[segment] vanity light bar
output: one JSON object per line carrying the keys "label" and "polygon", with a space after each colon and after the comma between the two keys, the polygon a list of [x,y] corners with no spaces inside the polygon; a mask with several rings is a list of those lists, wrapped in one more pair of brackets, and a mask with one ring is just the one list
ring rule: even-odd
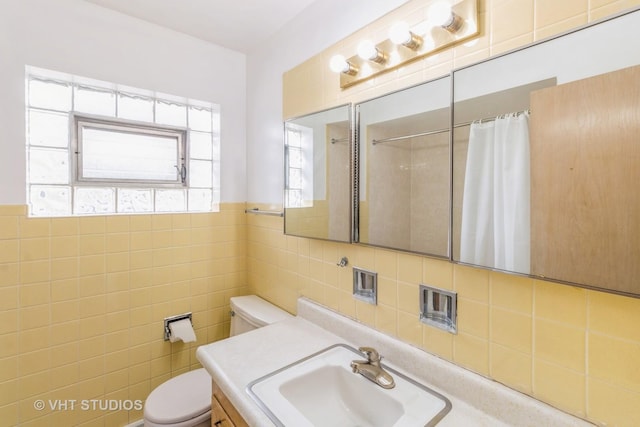
{"label": "vanity light bar", "polygon": [[429,7],[426,20],[413,27],[405,23],[397,23],[392,26],[389,32],[389,38],[375,45],[371,40],[363,40],[358,46],[356,55],[347,58],[339,54],[333,56],[330,61],[330,69],[334,72],[340,74],[340,87],[344,89],[379,75],[396,69],[407,64],[469,40],[479,34],[478,19],[479,0],[460,0],[456,3],[452,0],[438,0]]}

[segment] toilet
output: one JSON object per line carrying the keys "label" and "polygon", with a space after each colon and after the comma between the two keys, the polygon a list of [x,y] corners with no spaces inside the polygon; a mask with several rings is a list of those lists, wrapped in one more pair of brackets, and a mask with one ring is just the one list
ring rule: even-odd
{"label": "toilet", "polygon": [[[150,393],[144,404],[144,427],[202,427],[211,425],[211,377],[203,367],[177,376],[161,384]],[[230,300],[231,310],[231,324],[230,335],[234,336],[292,317],[290,314],[278,308],[257,296],[256,295],[233,297]]]}

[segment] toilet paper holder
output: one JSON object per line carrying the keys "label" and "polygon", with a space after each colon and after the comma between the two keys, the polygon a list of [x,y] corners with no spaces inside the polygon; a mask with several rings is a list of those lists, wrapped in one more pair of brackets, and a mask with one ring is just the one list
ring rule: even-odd
{"label": "toilet paper holder", "polygon": [[185,319],[189,319],[189,320],[193,325],[192,318],[192,312],[182,314],[169,317],[165,318],[164,319],[164,341],[169,341],[170,339],[171,332],[169,326],[170,323],[181,320]]}

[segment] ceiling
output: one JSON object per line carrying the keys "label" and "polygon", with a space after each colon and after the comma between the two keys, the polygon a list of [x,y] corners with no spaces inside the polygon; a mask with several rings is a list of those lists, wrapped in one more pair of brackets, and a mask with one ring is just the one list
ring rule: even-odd
{"label": "ceiling", "polygon": [[227,48],[245,53],[250,53],[256,42],[270,37],[315,0],[85,0],[85,1],[190,35]]}

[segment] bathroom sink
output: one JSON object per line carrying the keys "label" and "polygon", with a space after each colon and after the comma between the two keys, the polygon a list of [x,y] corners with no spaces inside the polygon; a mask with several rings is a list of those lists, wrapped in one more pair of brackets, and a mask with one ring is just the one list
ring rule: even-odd
{"label": "bathroom sink", "polygon": [[344,344],[336,344],[258,379],[247,385],[247,392],[273,422],[278,426],[330,426],[334,427],[361,426],[382,427],[399,426],[433,426],[451,410],[451,403],[447,398],[383,364],[383,368],[395,379],[395,388],[385,389],[351,370],[351,360],[367,358],[357,350]]}

